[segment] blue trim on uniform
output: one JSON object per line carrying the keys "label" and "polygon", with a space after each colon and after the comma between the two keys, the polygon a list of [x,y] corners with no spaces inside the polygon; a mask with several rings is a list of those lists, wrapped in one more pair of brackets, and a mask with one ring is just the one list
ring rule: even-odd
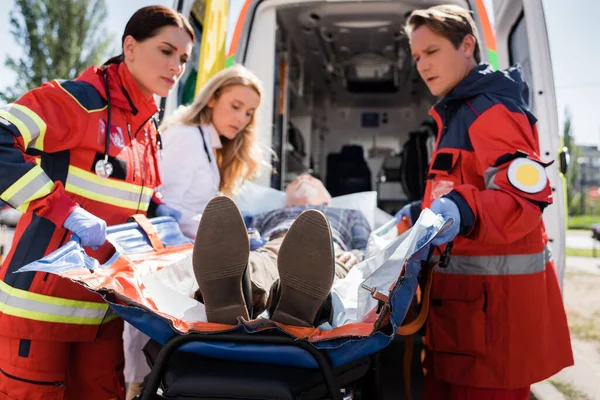
{"label": "blue trim on uniform", "polygon": [[[28,291],[35,277],[36,272],[29,272],[21,274],[14,274],[15,271],[27,264],[40,259],[44,256],[57,227],[49,220],[33,214],[30,224],[26,227],[20,240],[15,246],[11,260],[7,267],[3,280],[12,287]],[[0,171],[9,172],[0,174],[0,191],[3,191],[32,168],[36,166],[33,162],[26,162],[22,152],[14,146],[14,132],[0,127]],[[67,150],[51,154],[28,148],[27,155],[40,156],[41,162],[41,167],[51,180],[66,183],[70,161],[70,151]]]}
{"label": "blue trim on uniform", "polygon": [[434,109],[439,115],[442,121],[443,127],[438,149],[447,148],[452,148],[470,151],[474,151],[469,135],[469,129],[479,116],[492,107],[501,104],[510,112],[519,113],[525,115],[532,126],[537,120],[530,112],[526,103],[529,90],[518,67],[512,67],[505,71],[494,71],[488,64],[481,64],[476,67],[446,96],[435,105]]}
{"label": "blue trim on uniform", "polygon": [[471,232],[472,229],[475,222],[475,218],[474,214],[466,200],[459,194],[455,191],[452,191],[442,197],[452,200],[457,206],[459,210],[461,220],[460,229],[460,235],[466,235]]}
{"label": "blue trim on uniform", "polygon": [[7,267],[3,280],[7,284],[15,288],[23,290],[29,290],[37,272],[27,272],[15,274],[15,272],[25,265],[43,258],[56,229],[55,224],[49,220],[32,213],[31,221],[27,226],[15,248],[10,262]]}
{"label": "blue trim on uniform", "polygon": [[97,111],[108,105],[105,99],[104,99],[93,85],[87,82],[79,81],[56,81],[69,93],[88,111]]}
{"label": "blue trim on uniform", "polygon": [[[3,118],[3,121],[0,125],[0,135],[2,135],[2,132],[7,133],[14,137],[20,137],[22,136],[15,125],[4,119]],[[8,125],[5,125],[4,121],[8,122]],[[0,143],[1,144],[5,142],[3,139]]]}
{"label": "blue trim on uniform", "polygon": [[35,164],[27,163],[21,151],[15,147],[15,138],[21,137],[16,128],[12,129],[0,124],[0,193],[2,193],[18,179],[34,167]]}
{"label": "blue trim on uniform", "polygon": [[58,181],[62,182],[63,186],[66,185],[66,181],[70,164],[70,150],[66,150],[54,153],[42,153],[41,158],[41,166],[42,168],[50,178],[54,182]]}

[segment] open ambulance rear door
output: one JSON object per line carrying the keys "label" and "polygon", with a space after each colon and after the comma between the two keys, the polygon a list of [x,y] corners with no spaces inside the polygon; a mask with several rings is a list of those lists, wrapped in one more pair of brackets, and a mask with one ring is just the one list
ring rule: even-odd
{"label": "open ambulance rear door", "polygon": [[540,154],[543,160],[556,160],[547,170],[553,190],[553,204],[544,211],[544,219],[551,243],[551,247],[560,281],[562,286],[565,267],[566,205],[564,182],[560,172],[566,170],[558,124],[557,109],[550,51],[542,0],[492,0],[494,25],[496,33],[498,67],[503,69],[517,63],[522,66],[530,91],[529,104],[532,111],[538,120],[538,129],[540,141]]}

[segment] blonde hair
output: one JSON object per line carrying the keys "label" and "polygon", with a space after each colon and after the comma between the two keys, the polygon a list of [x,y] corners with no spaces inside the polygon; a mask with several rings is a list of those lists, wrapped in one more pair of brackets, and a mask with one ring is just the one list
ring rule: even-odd
{"label": "blonde hair", "polygon": [[475,23],[471,15],[471,12],[459,6],[453,5],[440,5],[424,9],[413,11],[409,17],[404,28],[405,33],[409,35],[418,28],[424,25],[431,29],[435,33],[446,38],[457,48],[461,45],[465,36],[470,35],[474,36],[476,41],[475,47],[473,55],[478,64],[481,60],[478,33]]}
{"label": "blonde hair", "polygon": [[[262,152],[257,142],[257,133],[255,127],[256,111],[246,127],[232,140],[221,137],[223,148],[215,149],[216,159],[221,177],[219,189],[222,193],[231,196],[237,191],[239,185],[242,181],[250,179],[255,175],[262,160]],[[232,86],[240,85],[253,88],[262,100],[262,84],[255,74],[241,65],[234,65],[219,72],[209,79],[202,87],[191,105],[180,107],[168,118],[162,123],[159,129],[164,132],[169,126],[180,124],[196,126],[210,124],[212,120],[212,110],[207,103],[213,98],[218,99],[225,89]]]}

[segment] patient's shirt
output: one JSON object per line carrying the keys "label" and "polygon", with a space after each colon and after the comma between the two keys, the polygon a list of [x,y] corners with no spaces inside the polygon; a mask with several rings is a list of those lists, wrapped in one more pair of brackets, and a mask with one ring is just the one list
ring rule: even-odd
{"label": "patient's shirt", "polygon": [[368,238],[371,231],[369,224],[362,212],[355,210],[335,208],[331,208],[326,205],[316,206],[308,205],[310,206],[302,206],[288,207],[275,210],[255,216],[250,227],[258,229],[262,237],[268,238],[283,232],[287,232],[294,221],[304,210],[313,209],[323,212],[329,222],[333,239],[343,250],[348,251],[355,249],[363,251],[366,250]]}

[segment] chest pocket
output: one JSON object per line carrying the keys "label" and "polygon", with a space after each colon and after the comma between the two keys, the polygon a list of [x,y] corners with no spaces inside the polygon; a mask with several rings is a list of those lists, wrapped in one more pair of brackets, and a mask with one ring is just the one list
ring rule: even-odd
{"label": "chest pocket", "polygon": [[428,177],[430,190],[430,200],[432,201],[439,198],[453,190],[457,186],[463,183],[460,159],[461,157],[461,152],[459,149],[447,148],[443,148],[436,153],[429,171]]}

